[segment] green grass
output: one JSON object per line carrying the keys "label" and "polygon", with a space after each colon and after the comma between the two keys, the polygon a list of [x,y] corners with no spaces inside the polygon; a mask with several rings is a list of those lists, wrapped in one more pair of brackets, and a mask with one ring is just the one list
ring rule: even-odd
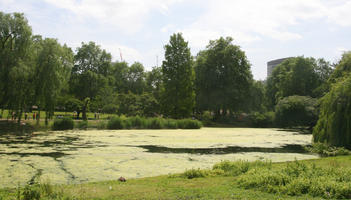
{"label": "green grass", "polygon": [[[123,183],[116,180],[76,185],[58,185],[54,186],[47,184],[38,184],[30,187],[19,189],[4,189],[0,190],[0,199],[15,199],[19,193],[22,200],[25,195],[40,195],[42,199],[310,199],[333,198],[346,198],[350,193],[351,187],[348,180],[351,175],[351,156],[338,156],[311,160],[279,163],[263,162],[254,162],[250,163],[245,161],[229,162],[228,161],[217,164],[211,169],[204,170],[198,169],[191,169],[179,174],[137,179],[130,179]],[[318,189],[321,185],[320,191],[315,193],[303,192],[299,192],[300,188],[310,188],[313,186]],[[289,179],[290,183],[295,185],[285,186],[277,184],[275,180],[281,180],[285,178]],[[344,180],[345,185],[338,185],[334,182],[343,182]],[[299,177],[304,181],[298,182]],[[268,177],[271,179],[263,180]],[[340,193],[333,193],[336,191]]]}
{"label": "green grass", "polygon": [[[54,112],[55,117],[56,116],[60,115],[65,116],[73,116],[73,112]],[[100,113],[99,118],[99,119],[104,120],[102,119],[107,119],[115,115],[113,114],[108,114]],[[6,119],[8,115],[9,117],[10,120],[11,118],[11,112],[9,116],[9,111],[7,110],[3,110],[3,112],[2,119]],[[92,119],[94,119],[95,115],[94,113],[90,112],[87,113],[87,118]],[[45,111],[41,111],[40,114],[40,119],[45,119],[46,115]],[[28,113],[28,117],[32,120],[33,112],[39,113],[37,111],[33,111]],[[24,121],[24,113],[22,113],[22,118]],[[82,117],[82,113],[80,113],[80,118]],[[0,113],[1,115],[1,110]]]}

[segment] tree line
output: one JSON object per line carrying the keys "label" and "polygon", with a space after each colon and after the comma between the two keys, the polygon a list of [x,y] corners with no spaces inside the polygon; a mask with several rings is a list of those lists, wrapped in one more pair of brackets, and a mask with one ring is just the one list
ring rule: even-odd
{"label": "tree line", "polygon": [[172,34],[168,44],[164,45],[165,57],[161,67],[155,66],[148,72],[140,62],[131,63],[112,61],[112,55],[94,42],[83,43],[74,51],[66,45],[62,45],[55,39],[32,34],[32,30],[23,14],[17,13],[7,14],[0,11],[0,106],[2,110],[7,109],[19,113],[19,123],[21,114],[36,106],[39,111],[45,111],[48,118],[52,117],[55,111],[77,111],[77,117],[87,118],[87,111],[95,112],[114,113],[119,115],[152,117],[159,116],[176,119],[195,117],[204,120],[229,123],[239,119],[243,113],[248,113],[251,125],[260,127],[271,126],[289,127],[306,126],[313,128],[314,140],[351,148],[351,102],[350,91],[351,52],[346,52],[338,62],[332,64],[321,58],[317,59],[303,56],[289,58],[277,66],[265,81],[254,81],[251,71],[251,65],[240,46],[233,44],[233,38],[227,37],[209,41],[208,45],[195,56],[191,55],[188,43],[180,33]]}
{"label": "tree line", "polygon": [[146,71],[143,65],[138,62],[131,64],[117,61],[113,62],[111,54],[94,42],[84,43],[74,51],[66,45],[62,45],[55,39],[32,34],[32,30],[23,14],[19,13],[8,14],[0,12],[1,33],[0,57],[1,89],[0,105],[2,109],[8,109],[21,114],[36,106],[39,111],[45,111],[48,118],[54,115],[55,110],[75,111],[85,119],[87,111],[123,114],[130,116],[161,116],[175,118],[184,118],[191,117],[206,110],[213,112],[217,116],[247,110],[245,103],[249,89],[253,81],[249,63],[244,52],[240,48],[232,43],[232,38],[221,38],[210,42],[206,49],[202,51],[195,58],[191,55],[188,43],[184,39],[181,33],[174,34],[170,37],[169,44],[165,45],[165,59],[160,67],[155,66],[151,71]]}

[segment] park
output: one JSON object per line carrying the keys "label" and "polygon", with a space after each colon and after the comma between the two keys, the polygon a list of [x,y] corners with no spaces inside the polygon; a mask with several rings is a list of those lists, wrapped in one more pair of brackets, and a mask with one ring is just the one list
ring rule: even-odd
{"label": "park", "polygon": [[129,63],[112,59],[112,55],[95,42],[83,42],[75,50],[56,39],[34,34],[24,13],[6,13],[0,12],[0,199],[197,199],[351,199],[351,52],[346,52],[334,63],[318,58],[300,56],[288,58],[276,66],[265,81],[255,80],[251,71],[251,65],[245,52],[231,37],[214,38],[194,57],[190,50],[190,45],[180,32],[170,35],[168,43],[164,45],[164,59],[161,66],[155,66],[148,72],[140,62]]}

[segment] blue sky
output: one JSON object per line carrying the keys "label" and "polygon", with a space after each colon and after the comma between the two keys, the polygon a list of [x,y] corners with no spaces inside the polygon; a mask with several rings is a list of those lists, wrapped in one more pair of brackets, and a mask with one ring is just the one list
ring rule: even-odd
{"label": "blue sky", "polygon": [[24,12],[34,33],[47,37],[57,38],[61,43],[65,43],[75,49],[83,42],[94,41],[112,54],[114,60],[120,60],[120,50],[124,60],[130,63],[137,61],[142,63],[148,71],[157,64],[161,65],[164,53],[163,46],[168,43],[170,35],[176,32],[182,32],[189,45],[194,56],[208,44],[209,40],[217,39],[221,36],[230,36],[234,38],[234,44],[241,46],[252,65],[251,69],[255,79],[266,79],[266,63],[270,60],[283,57],[300,56],[322,58],[335,63],[344,51],[351,50],[351,0],[346,0],[0,0],[0,12]]}

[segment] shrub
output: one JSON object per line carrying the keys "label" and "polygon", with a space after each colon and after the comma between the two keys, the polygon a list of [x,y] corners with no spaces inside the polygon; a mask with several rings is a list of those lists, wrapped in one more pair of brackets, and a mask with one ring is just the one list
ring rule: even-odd
{"label": "shrub", "polygon": [[148,128],[153,129],[160,129],[164,128],[164,126],[163,119],[161,118],[151,118],[148,124]]}
{"label": "shrub", "polygon": [[101,129],[100,130],[108,128],[107,127],[107,123],[104,121],[99,121],[97,124],[97,129]]}
{"label": "shrub", "polygon": [[134,116],[136,117],[130,117],[129,120],[130,118],[132,128],[144,128],[146,125],[146,121],[145,123],[146,119],[144,118],[142,118],[138,116]]}
{"label": "shrub", "polygon": [[275,121],[278,126],[283,127],[287,127],[308,126],[313,127],[317,120],[318,119],[316,106],[317,104],[317,100],[310,97],[304,96],[290,96],[285,98],[284,98],[279,101],[275,108]]}
{"label": "shrub", "polygon": [[88,127],[88,121],[86,120],[82,120],[84,121],[79,121],[77,125],[77,128],[80,129],[87,129]]}
{"label": "shrub", "polygon": [[167,119],[166,127],[170,129],[177,129],[178,127],[177,121],[173,119]]}
{"label": "shrub", "polygon": [[312,153],[316,153],[324,157],[334,156],[345,155],[350,155],[351,153],[350,151],[342,147],[336,147],[330,146],[326,144],[322,143],[313,143],[311,147],[305,147],[307,151],[311,152]]}
{"label": "shrub", "polygon": [[249,170],[248,172],[242,175],[237,179],[239,186],[243,187],[247,189],[251,188],[255,188],[265,192],[292,195],[308,194],[312,196],[317,196],[330,199],[347,199],[351,198],[351,172],[349,169],[330,167],[320,168],[313,164],[309,165],[296,161],[287,164],[285,167],[273,169],[264,168]]}
{"label": "shrub", "polygon": [[217,169],[223,170],[225,175],[230,176],[236,176],[242,174],[243,174],[249,171],[249,169],[266,166],[267,167],[271,166],[271,162],[266,162],[258,161],[252,162],[239,160],[239,161],[232,162],[230,161],[223,161],[214,165],[213,168],[213,170],[219,170]]}
{"label": "shrub", "polygon": [[108,122],[107,125],[107,129],[124,129],[125,127],[124,123],[122,118],[117,116],[112,117]]}
{"label": "shrub", "polygon": [[201,122],[197,120],[187,119],[181,119],[183,120],[178,120],[177,123],[177,127],[183,129],[200,129],[202,127],[202,123]]}
{"label": "shrub", "polygon": [[74,122],[72,118],[63,118],[61,119],[55,119],[52,127],[53,130],[66,130],[73,129],[74,127]]}
{"label": "shrub", "polygon": [[273,127],[274,116],[274,112],[270,112],[262,113],[256,112],[250,115],[251,122],[253,127],[262,128]]}

